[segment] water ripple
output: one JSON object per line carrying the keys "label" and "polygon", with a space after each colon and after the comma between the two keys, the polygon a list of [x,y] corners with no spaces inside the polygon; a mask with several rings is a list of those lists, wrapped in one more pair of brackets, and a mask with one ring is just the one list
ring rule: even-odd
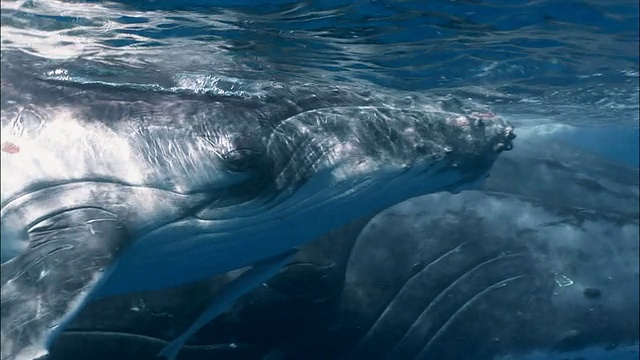
{"label": "water ripple", "polygon": [[253,0],[60,1],[2,0],[2,62],[33,67],[28,70],[41,76],[59,78],[63,73],[66,80],[125,83],[172,88],[185,82],[184,73],[198,74],[205,82],[225,78],[371,83],[379,86],[407,90],[473,94],[480,99],[500,105],[509,104],[507,111],[550,116],[569,122],[620,122],[637,124],[639,86],[638,81],[638,0],[600,0],[564,1],[547,0],[439,1]]}

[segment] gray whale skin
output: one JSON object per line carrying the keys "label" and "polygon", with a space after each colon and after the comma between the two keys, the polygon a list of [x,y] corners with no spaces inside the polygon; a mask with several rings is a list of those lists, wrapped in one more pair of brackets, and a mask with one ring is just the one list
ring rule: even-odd
{"label": "gray whale skin", "polygon": [[173,288],[248,266],[254,266],[206,307],[191,328],[162,353],[172,359],[191,334],[287,263],[293,249],[353,220],[415,196],[442,191],[459,191],[483,178],[501,151],[512,149],[513,127],[499,118],[452,112],[427,104],[392,104],[370,93],[337,87],[320,88],[307,85],[278,85],[258,96],[195,94],[142,90],[98,84],[83,84],[37,78],[3,61],[1,110],[2,132],[1,255],[2,359],[35,359],[46,355],[52,343],[90,301],[112,296]]}

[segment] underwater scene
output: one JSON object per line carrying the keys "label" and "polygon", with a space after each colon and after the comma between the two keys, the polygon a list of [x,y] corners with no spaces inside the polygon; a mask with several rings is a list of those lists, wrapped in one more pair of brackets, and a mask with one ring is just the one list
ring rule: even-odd
{"label": "underwater scene", "polygon": [[2,0],[0,69],[1,175],[1,360],[637,360],[640,355],[639,193],[640,109],[639,1],[633,0]]}

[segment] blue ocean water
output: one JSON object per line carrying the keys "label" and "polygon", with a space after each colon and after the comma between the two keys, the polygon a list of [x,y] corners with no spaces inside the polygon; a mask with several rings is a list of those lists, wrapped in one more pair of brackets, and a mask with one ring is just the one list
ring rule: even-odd
{"label": "blue ocean water", "polygon": [[173,0],[65,1],[9,0],[2,2],[2,61],[35,64],[33,70],[43,76],[83,82],[103,82],[165,88],[187,88],[196,91],[226,91],[242,87],[238,79],[294,79],[302,81],[359,83],[406,91],[430,92],[463,96],[488,105],[520,126],[564,125],[581,130],[568,137],[569,141],[627,163],[638,165],[638,0],[591,0],[587,1],[523,0],[464,1],[296,0]]}
{"label": "blue ocean water", "polygon": [[639,0],[412,0],[394,1],[368,0],[148,0],[114,1],[2,0],[2,62],[17,63],[38,76],[72,82],[101,83],[194,92],[251,92],[251,79],[294,80],[304,82],[356,84],[398,92],[420,92],[459,96],[486,105],[524,130],[519,134],[543,133],[612,160],[638,168],[639,162]]}

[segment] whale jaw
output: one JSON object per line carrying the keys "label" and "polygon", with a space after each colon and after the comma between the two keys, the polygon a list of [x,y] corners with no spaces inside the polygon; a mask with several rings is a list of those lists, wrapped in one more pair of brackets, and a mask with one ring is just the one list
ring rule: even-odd
{"label": "whale jaw", "polygon": [[205,219],[197,217],[187,217],[160,227],[136,240],[126,252],[119,258],[114,272],[98,294],[101,297],[136,291],[156,290],[174,287],[247,266],[311,241],[332,230],[346,224],[352,219],[373,214],[384,208],[416,196],[442,191],[459,191],[466,188],[472,188],[484,178],[484,170],[479,170],[474,179],[443,162],[432,166],[428,172],[415,168],[400,174],[380,171],[377,178],[353,178],[343,184],[335,183],[336,171],[330,171],[317,175],[297,191],[273,207],[251,211],[245,209],[236,217],[226,212],[223,219]]}

